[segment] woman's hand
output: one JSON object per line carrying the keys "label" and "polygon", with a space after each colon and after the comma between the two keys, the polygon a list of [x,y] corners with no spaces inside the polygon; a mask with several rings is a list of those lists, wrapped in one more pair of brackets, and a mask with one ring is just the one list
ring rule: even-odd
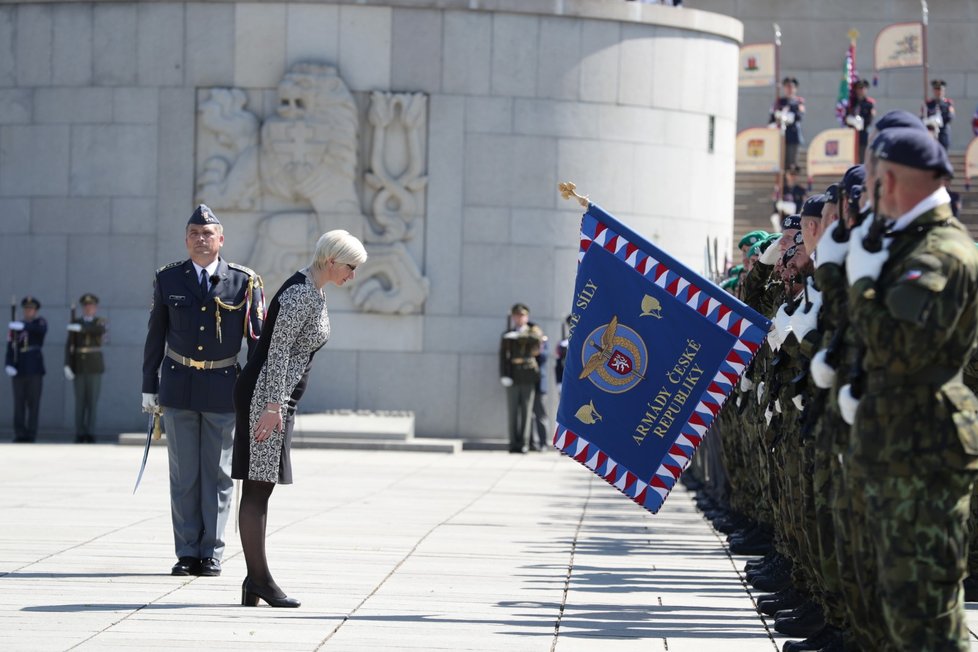
{"label": "woman's hand", "polygon": [[280,407],[276,404],[269,403],[266,407],[258,421],[255,428],[254,438],[258,443],[266,440],[271,436],[274,431],[282,429],[283,422]]}

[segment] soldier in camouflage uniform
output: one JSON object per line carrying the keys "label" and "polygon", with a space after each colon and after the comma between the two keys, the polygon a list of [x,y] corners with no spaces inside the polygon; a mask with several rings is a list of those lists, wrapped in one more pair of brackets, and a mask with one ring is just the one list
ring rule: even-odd
{"label": "soldier in camouflage uniform", "polygon": [[858,399],[848,463],[860,472],[867,502],[863,523],[872,554],[860,557],[874,560],[890,650],[969,650],[961,583],[965,576],[969,502],[978,462],[978,399],[961,381],[962,364],[972,353],[978,328],[978,254],[964,227],[953,217],[943,179],[953,173],[944,149],[918,129],[901,128],[882,131],[871,144],[867,161],[869,184],[879,180],[879,214],[897,218],[887,231],[893,238],[876,254],[862,245],[866,229],[855,232],[846,258],[850,321],[864,348],[865,392],[860,398],[848,386],[840,392],[840,401]]}
{"label": "soldier in camouflage uniform", "polygon": [[83,313],[81,317],[74,318],[67,326],[68,334],[66,338],[64,372],[66,379],[73,382],[75,401],[75,443],[95,443],[94,434],[97,406],[101,385],[102,376],[105,370],[103,355],[101,348],[106,331],[106,319],[96,316],[99,300],[93,293],[85,293],[79,300]]}

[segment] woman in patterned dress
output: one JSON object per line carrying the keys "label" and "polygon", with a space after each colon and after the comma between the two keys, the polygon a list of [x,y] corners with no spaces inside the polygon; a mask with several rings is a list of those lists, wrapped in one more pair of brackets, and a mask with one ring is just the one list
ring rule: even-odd
{"label": "woman in patterned dress", "polygon": [[286,596],[271,577],[265,553],[265,534],[268,500],[276,484],[292,484],[290,448],[296,406],[304,391],[314,355],[327,341],[330,331],[324,288],[329,283],[340,286],[354,277],[356,268],[366,260],[367,254],[361,242],[345,230],[334,230],[323,235],[317,243],[311,264],[285,281],[270,303],[258,345],[236,382],[234,393],[236,420],[231,477],[243,480],[239,517],[239,530],[248,573],[242,586],[242,606],[257,606],[259,598],[276,607],[299,607],[299,601]]}

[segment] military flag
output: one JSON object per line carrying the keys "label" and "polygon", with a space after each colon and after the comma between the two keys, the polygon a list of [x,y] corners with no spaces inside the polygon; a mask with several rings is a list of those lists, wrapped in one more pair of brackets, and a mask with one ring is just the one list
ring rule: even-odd
{"label": "military flag", "polygon": [[807,152],[807,173],[810,179],[815,176],[828,175],[841,177],[852,165],[856,164],[859,150],[858,132],[849,128],[835,128],[822,131],[812,139]]}
{"label": "military flag", "polygon": [[747,44],[740,48],[740,64],[739,87],[759,87],[774,86],[776,82],[776,52],[774,43]]}
{"label": "military flag", "polygon": [[761,345],[771,322],[655,246],[594,204],[589,204],[581,225],[579,262],[554,446],[582,464],[654,514],[660,508],[700,444],[731,391]]}
{"label": "military flag", "polygon": [[850,32],[850,43],[843,60],[842,76],[839,82],[839,86],[835,111],[840,124],[845,124],[845,119],[850,107],[853,95],[852,89],[853,85],[858,79],[858,74],[856,71],[856,41]]}
{"label": "military flag", "polygon": [[893,24],[881,30],[876,39],[874,49],[876,71],[892,68],[924,66],[924,24],[919,22]]}
{"label": "military flag", "polygon": [[776,173],[780,171],[782,158],[781,149],[781,132],[777,129],[757,127],[745,129],[737,134],[735,148],[735,167],[737,172],[772,172]]}

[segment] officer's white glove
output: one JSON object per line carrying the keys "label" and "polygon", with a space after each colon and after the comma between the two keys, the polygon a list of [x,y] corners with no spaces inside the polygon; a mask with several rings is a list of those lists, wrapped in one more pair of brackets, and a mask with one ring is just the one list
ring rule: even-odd
{"label": "officer's white glove", "polygon": [[862,242],[868,230],[870,221],[866,220],[863,224],[856,228],[851,235],[852,244],[846,259],[846,271],[849,284],[853,285],[858,279],[869,278],[875,281],[879,276],[882,268],[889,256],[888,246],[890,241],[884,239],[882,248],[877,253],[870,252],[865,249]]}
{"label": "officer's white glove", "polygon": [[832,235],[839,224],[835,223],[829,227],[819,240],[816,249],[815,262],[816,268],[825,264],[833,264],[842,265],[846,258],[849,248],[849,241],[841,242],[836,242]]}
{"label": "officer's white glove", "polygon": [[769,426],[773,418],[774,414],[771,410],[770,407],[767,407],[764,414],[767,426],[768,424]]}
{"label": "officer's white glove", "polygon": [[858,131],[862,131],[865,125],[864,120],[861,115],[848,115],[845,121],[847,125]]}
{"label": "officer's white glove", "polygon": [[795,311],[791,316],[789,324],[790,331],[794,333],[796,338],[800,341],[810,332],[814,330],[817,326],[818,313],[821,306],[821,294],[810,287],[808,295],[811,303],[806,312],[806,304],[803,302]]}
{"label": "officer's white glove", "polygon": [[839,389],[838,402],[841,415],[848,425],[852,425],[854,422],[859,400],[853,397],[851,391],[851,385],[848,384]]}
{"label": "officer's white glove", "polygon": [[75,379],[75,375],[70,366],[66,365],[64,367],[64,375],[67,381],[71,381]]}
{"label": "officer's white glove", "polygon": [[810,364],[810,368],[815,385],[821,389],[829,389],[832,385],[833,380],[837,371],[827,363],[827,349],[820,349],[813,357]]}
{"label": "officer's white glove", "polygon": [[792,214],[796,212],[797,205],[792,201],[782,200],[778,200],[775,205],[776,209],[781,213],[786,214]]}
{"label": "officer's white glove", "polygon": [[153,413],[159,410],[159,395],[154,393],[142,393],[142,412]]}
{"label": "officer's white glove", "polygon": [[764,393],[765,383],[762,381],[757,384],[757,401],[759,405],[762,401],[762,397]]}
{"label": "officer's white glove", "polygon": [[783,304],[779,309],[773,321],[771,329],[768,335],[768,340],[769,344],[773,350],[778,350],[785,340],[790,332],[788,328],[791,319],[786,310],[787,304]]}
{"label": "officer's white glove", "polygon": [[740,381],[740,389],[746,393],[754,388],[754,384],[746,375],[742,375]]}
{"label": "officer's white glove", "polygon": [[66,331],[78,333],[82,332],[82,328],[81,324],[75,323],[67,324]]}
{"label": "officer's white glove", "polygon": [[773,122],[769,123],[769,127],[780,127],[783,118],[783,114],[781,110],[777,110],[773,112]]}
{"label": "officer's white glove", "polygon": [[940,113],[936,113],[928,116],[923,120],[925,127],[932,127],[937,130],[940,130],[944,125],[943,118]]}
{"label": "officer's white glove", "polygon": [[782,117],[785,124],[790,125],[794,124],[796,118],[794,113],[789,111],[784,113]]}
{"label": "officer's white glove", "polygon": [[767,265],[774,265],[777,261],[780,254],[778,244],[782,236],[778,236],[777,238],[772,240],[767,248],[759,255],[758,260],[760,262]]}
{"label": "officer's white glove", "polygon": [[509,377],[502,377],[501,376],[500,381],[503,387],[511,387],[513,384],[513,379]]}
{"label": "officer's white glove", "polygon": [[5,372],[6,372],[8,376],[13,377],[17,375],[17,369],[12,366],[9,365],[5,366]]}
{"label": "officer's white glove", "polygon": [[8,325],[8,329],[14,331],[20,331],[24,330],[25,326],[24,322],[20,321],[11,321]]}
{"label": "officer's white glove", "polygon": [[798,394],[792,397],[792,401],[797,410],[802,411],[804,408],[804,404],[802,394]]}
{"label": "officer's white glove", "polygon": [[783,412],[781,407],[780,400],[776,398],[774,406],[776,414],[780,414]]}

